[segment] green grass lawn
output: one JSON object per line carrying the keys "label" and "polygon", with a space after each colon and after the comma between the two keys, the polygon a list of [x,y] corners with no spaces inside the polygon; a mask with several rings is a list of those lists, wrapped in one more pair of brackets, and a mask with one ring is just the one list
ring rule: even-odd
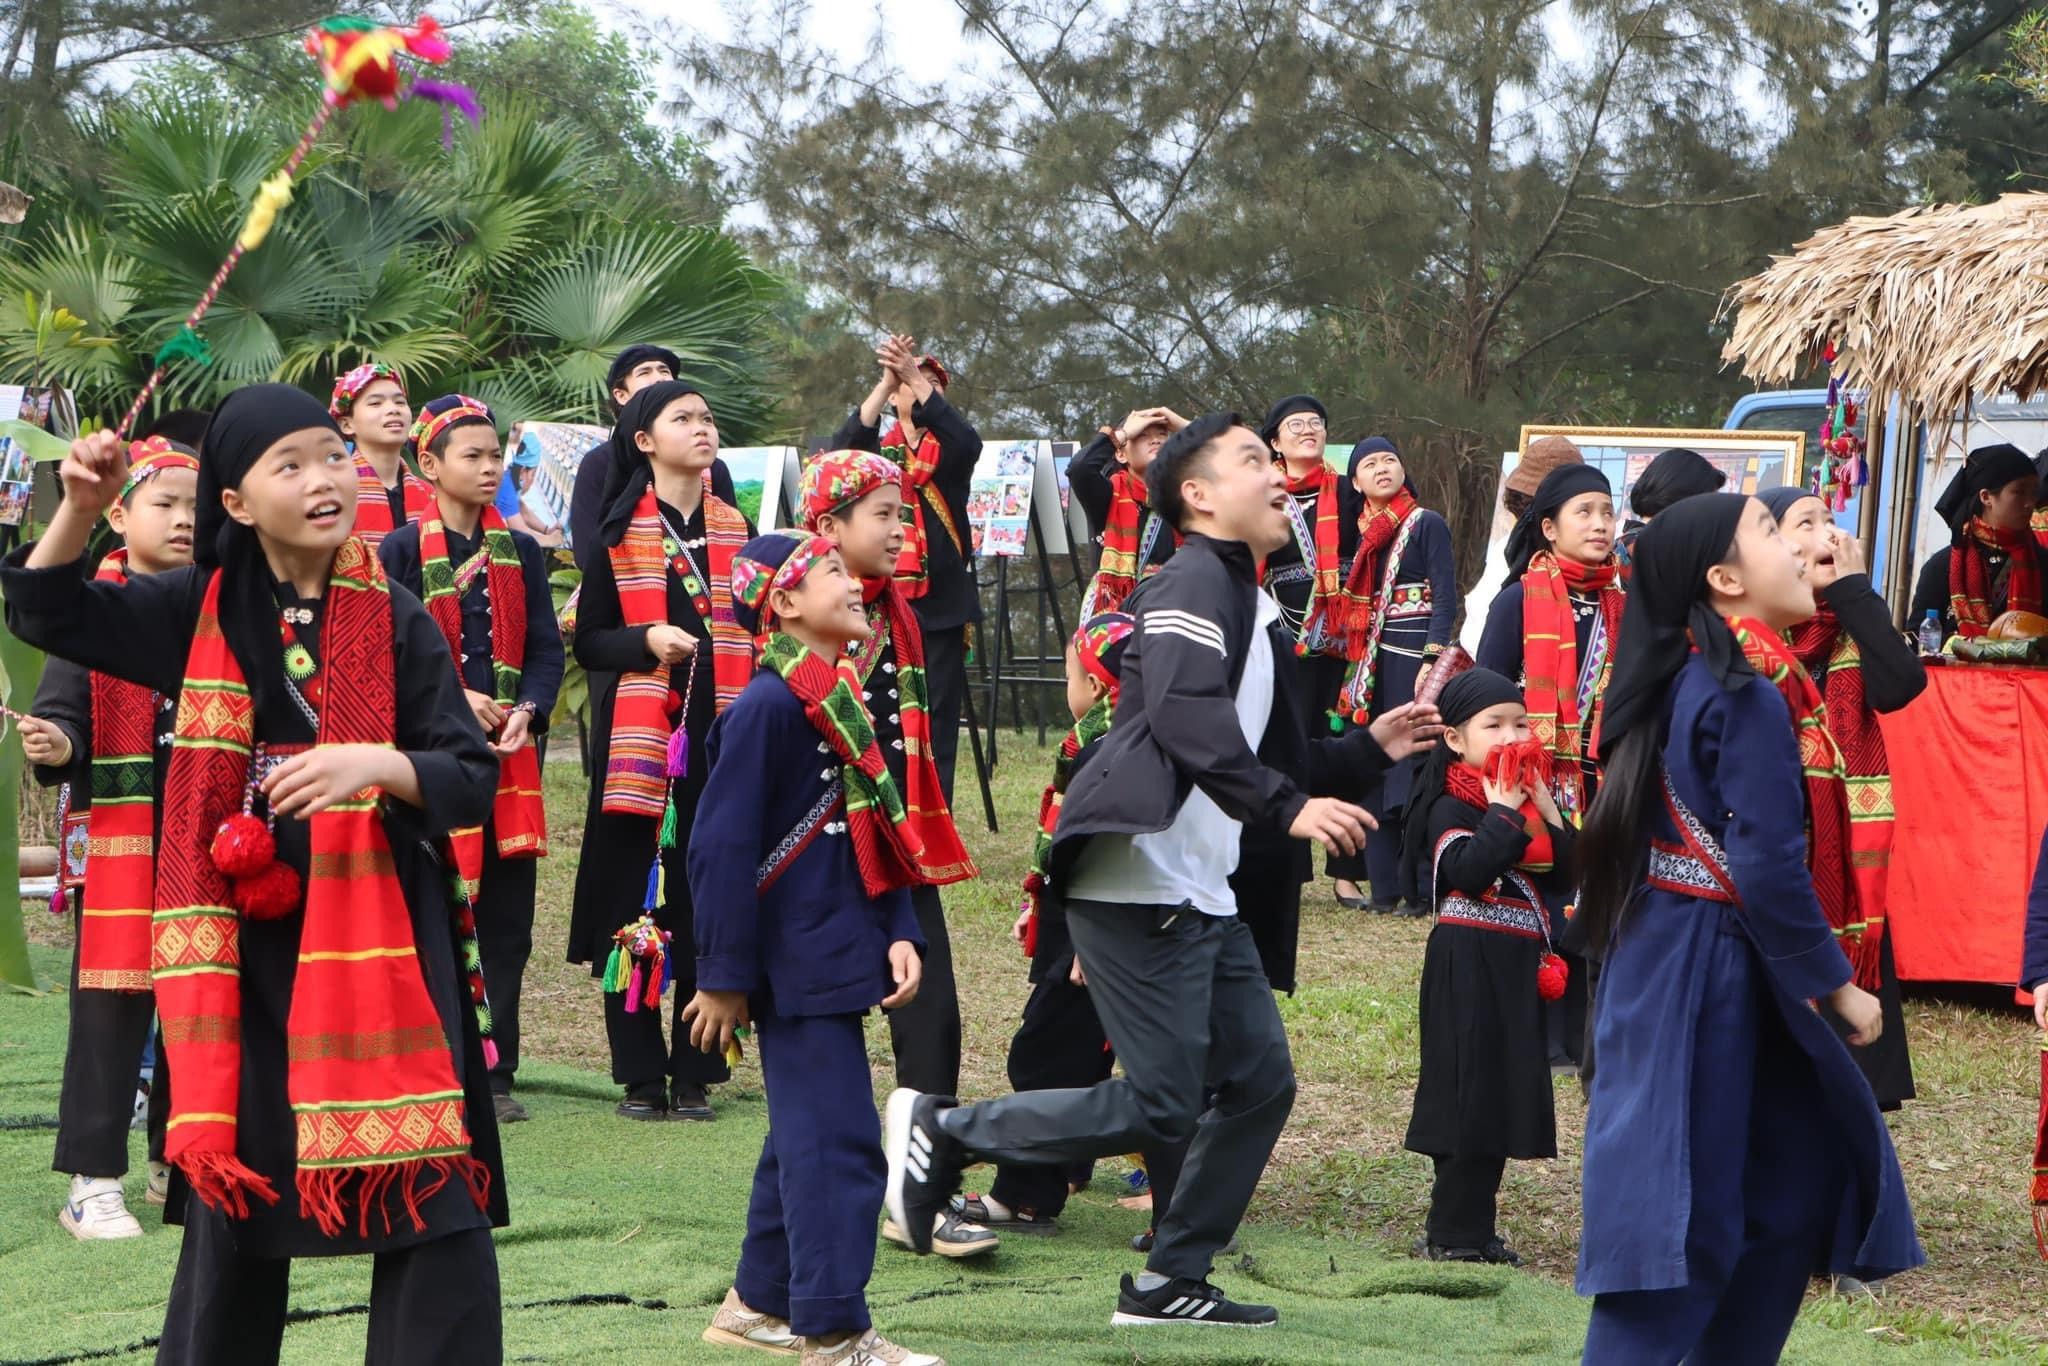
{"label": "green grass lawn", "polygon": [[[1559,1082],[1560,1160],[1510,1165],[1502,1227],[1533,1263],[1522,1272],[1427,1265],[1404,1256],[1427,1198],[1427,1161],[1398,1149],[1414,1079],[1415,991],[1423,927],[1339,913],[1319,892],[1304,910],[1302,992],[1284,1003],[1303,1093],[1243,1236],[1245,1256],[1218,1267],[1216,1279],[1232,1292],[1281,1306],[1282,1326],[1259,1334],[1109,1328],[1116,1276],[1140,1265],[1124,1243],[1146,1220],[1113,1202],[1122,1162],[1108,1162],[1050,1240],[1011,1239],[987,1264],[966,1266],[881,1248],[870,1296],[884,1332],[957,1363],[1573,1361],[1584,1333],[1585,1307],[1570,1293],[1580,1112],[1574,1084]],[[582,801],[566,744],[548,773],[555,853],[544,865],[521,1089],[535,1119],[505,1132],[513,1225],[499,1234],[509,1360],[560,1362],[746,1361],[755,1357],[702,1345],[697,1337],[729,1281],[765,1113],[752,1060],[720,1095],[715,1125],[634,1125],[613,1118],[594,988],[585,969],[560,962]],[[2006,1020],[1957,1006],[1915,1006],[1912,1018],[1929,1103],[1907,1113],[1900,1139],[1936,1268],[1900,1280],[1880,1309],[1819,1297],[1807,1308],[1788,1359],[1801,1362],[1940,1361],[1982,1354],[2043,1359],[2015,1332],[2025,1294],[2039,1283],[2018,1178],[1955,1125],[2030,1122],[2006,1072]],[[63,1180],[48,1171],[65,1027],[65,997],[0,995],[0,1364],[145,1358],[160,1323],[179,1238],[141,1200],[140,1135],[129,1189],[148,1236],[124,1244],[79,1245],[54,1220]],[[964,992],[967,1096],[1000,1091],[1004,1049],[1025,991],[1021,958],[1005,938],[1048,751],[1006,733],[997,798],[1004,834],[991,838],[976,817],[961,821],[986,876],[947,895]],[[299,1263],[284,1359],[312,1363],[361,1361],[370,1266],[351,1259]],[[61,981],[69,949],[53,921],[36,916],[36,963],[44,982]],[[888,1087],[886,1033],[870,1029],[878,1089]]]}

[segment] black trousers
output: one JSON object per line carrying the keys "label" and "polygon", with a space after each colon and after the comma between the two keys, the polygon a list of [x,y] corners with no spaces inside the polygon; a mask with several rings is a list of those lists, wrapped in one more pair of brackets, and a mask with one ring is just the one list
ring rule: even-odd
{"label": "black trousers", "polygon": [[520,1034],[520,1002],[524,976],[531,954],[535,909],[538,859],[531,858],[503,859],[497,854],[495,834],[486,826],[484,862],[476,913],[478,939],[498,1060],[489,1077],[494,1092],[510,1092],[518,1065]]}
{"label": "black trousers", "polygon": [[[490,1230],[478,1228],[374,1256],[365,1358],[366,1366],[495,1366],[504,1359],[498,1268]],[[289,1302],[290,1259],[247,1257],[237,1251],[225,1217],[192,1199],[156,1361],[162,1366],[268,1366],[279,1361]]]}
{"label": "black trousers", "polygon": [[956,763],[966,687],[966,626],[954,626],[924,630],[928,714],[931,728],[932,757],[947,804],[952,806]]}
{"label": "black trousers", "polygon": [[[58,1110],[58,1128],[52,1170],[71,1175],[119,1178],[129,1170],[129,1135],[141,1065],[155,1013],[154,993],[77,988],[78,959],[74,950],[68,1011],[69,1028]],[[160,1041],[148,1109],[149,1153],[161,1161],[169,1101],[168,1073]]]}
{"label": "black trousers", "polygon": [[662,1026],[663,1008],[642,1006],[630,1013],[625,1010],[626,994],[603,994],[605,1022],[612,1063],[612,1079],[634,1091],[664,1091],[668,1082],[704,1087],[730,1081],[730,1070],[721,1054],[692,1049],[681,1014],[696,992],[693,912],[686,885],[686,847],[662,850],[665,886],[672,890],[663,909],[661,925],[673,931],[673,981],[666,1007],[671,1019],[669,1038],[665,1041]]}
{"label": "black trousers", "polygon": [[[1192,1139],[1178,1192],[1157,1230],[1147,1269],[1164,1275],[1206,1279],[1216,1254],[1235,1233],[1290,1111],[1296,1088],[1284,1028],[1249,932],[1236,917],[1207,917],[1191,908],[1071,901],[1066,912],[1074,943],[1087,971],[1094,1004],[1126,1075],[1083,1089],[1032,1091],[945,1111],[940,1123],[975,1156],[1000,1162],[1062,1162],[1108,1156]],[[1205,1086],[1215,1092],[1214,1104],[1204,1109]]]}
{"label": "black trousers", "polygon": [[932,887],[917,887],[910,894],[919,925],[926,942],[921,984],[917,995],[908,1005],[891,1010],[888,1015],[898,1085],[936,1095],[953,1096],[958,1094],[962,1049],[962,1026],[949,936],[939,891]]}
{"label": "black trousers", "polygon": [[1405,899],[1408,891],[1401,884],[1400,868],[1405,831],[1404,810],[1388,813],[1375,809],[1379,827],[1368,833],[1363,859],[1370,886],[1370,899],[1376,905],[1389,907]]}
{"label": "black trousers", "polygon": [[[1019,1092],[1093,1086],[1111,1077],[1115,1062],[1088,989],[1072,983],[1061,968],[1035,983],[1009,1051],[1008,1076],[1013,1089]],[[1001,1163],[988,1194],[1011,1209],[1029,1211],[1043,1218],[1054,1218],[1064,1209],[1076,1163]]]}
{"label": "black trousers", "polygon": [[1434,1181],[1426,1229],[1429,1242],[1437,1247],[1483,1250],[1496,1235],[1496,1211],[1498,1190],[1505,1170],[1505,1157],[1484,1155],[1462,1156],[1434,1156]]}

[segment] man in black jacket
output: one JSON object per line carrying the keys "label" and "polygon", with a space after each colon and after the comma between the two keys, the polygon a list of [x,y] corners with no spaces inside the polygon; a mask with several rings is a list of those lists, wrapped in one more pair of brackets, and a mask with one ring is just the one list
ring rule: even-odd
{"label": "man in black jacket", "polygon": [[[578,569],[587,572],[587,559],[597,542],[598,528],[604,513],[603,501],[606,461],[601,457],[611,444],[608,436],[582,458],[573,481],[568,519],[569,547]],[[637,343],[622,349],[609,368],[607,379],[614,417],[633,394],[647,385],[677,377],[681,362],[673,351],[648,343]],[[730,471],[722,460],[714,458],[710,474],[710,492],[730,506],[738,506]]]}
{"label": "man in black jacket", "polygon": [[[968,1160],[1066,1162],[1192,1140],[1176,1196],[1159,1227],[1144,1274],[1124,1279],[1113,1323],[1272,1324],[1274,1308],[1233,1303],[1207,1282],[1214,1256],[1233,1235],[1290,1110],[1295,1088],[1288,1046],[1273,995],[1228,884],[1244,826],[1278,830],[1348,852],[1360,846],[1373,819],[1352,801],[1308,792],[1360,795],[1389,763],[1431,743],[1430,709],[1405,706],[1339,739],[1310,739],[1290,676],[1295,661],[1276,604],[1257,584],[1256,563],[1288,537],[1284,479],[1261,438],[1232,414],[1209,414],[1170,438],[1148,470],[1151,504],[1185,535],[1181,550],[1128,600],[1139,625],[1126,651],[1122,696],[1100,759],[1077,774],[1063,805],[1047,869],[1101,1018],[1126,1075],[1087,1089],[1023,1093],[971,1106],[904,1089],[890,1096],[885,1129],[890,1215],[915,1237],[931,1227]],[[1205,1084],[1215,1089],[1214,1107],[1202,1114]]]}

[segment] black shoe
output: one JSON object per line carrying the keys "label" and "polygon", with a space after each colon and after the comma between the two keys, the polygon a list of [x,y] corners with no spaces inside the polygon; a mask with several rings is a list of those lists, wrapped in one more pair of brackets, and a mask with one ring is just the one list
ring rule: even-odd
{"label": "black shoe", "polygon": [[906,1233],[915,1253],[930,1254],[934,1227],[958,1187],[966,1155],[960,1144],[938,1126],[939,1113],[957,1103],[953,1098],[935,1096],[900,1087],[889,1096],[885,1111],[883,1134],[887,1172],[885,1207],[891,1220]]}
{"label": "black shoe", "polygon": [[660,1121],[666,1118],[667,1107],[665,1091],[660,1087],[649,1088],[642,1087],[629,1090],[624,1100],[619,1103],[615,1112],[621,1118],[640,1121]]}
{"label": "black shoe", "polygon": [[1426,905],[1410,902],[1397,903],[1390,912],[1400,918],[1407,918],[1414,919],[1425,918],[1430,912]]}
{"label": "black shoe", "polygon": [[1155,1236],[1155,1230],[1149,1229],[1142,1233],[1134,1236],[1129,1243],[1132,1251],[1142,1254],[1149,1254],[1154,1246]]}
{"label": "black shoe", "polygon": [[502,1125],[526,1121],[530,1118],[527,1108],[508,1092],[493,1092],[494,1111],[496,1122]]}
{"label": "black shoe", "polygon": [[1174,1277],[1153,1291],[1137,1291],[1133,1278],[1127,1274],[1121,1278],[1120,1293],[1112,1321],[1112,1326],[1175,1325],[1247,1327],[1269,1327],[1278,1322],[1278,1310],[1271,1306],[1242,1304],[1229,1300],[1220,1289],[1207,1282]]}
{"label": "black shoe", "polygon": [[703,1122],[713,1120],[715,1116],[705,1088],[693,1084],[676,1083],[669,1097],[667,1118],[671,1120]]}
{"label": "black shoe", "polygon": [[1490,1264],[1518,1267],[1522,1265],[1522,1258],[1500,1238],[1496,1236],[1488,1242],[1482,1251],[1483,1259]]}
{"label": "black shoe", "polygon": [[1490,1260],[1485,1249],[1474,1247],[1456,1247],[1437,1244],[1425,1239],[1417,1241],[1414,1251],[1416,1256],[1430,1261],[1475,1264],[1484,1263]]}

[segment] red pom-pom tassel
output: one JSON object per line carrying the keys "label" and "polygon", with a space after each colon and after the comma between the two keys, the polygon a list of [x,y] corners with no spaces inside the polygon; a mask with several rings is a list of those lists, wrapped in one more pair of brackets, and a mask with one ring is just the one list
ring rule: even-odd
{"label": "red pom-pom tassel", "polygon": [[273,862],[255,875],[236,879],[232,895],[235,906],[248,918],[255,920],[276,920],[289,915],[298,907],[301,893],[301,880],[295,870],[280,862]]}
{"label": "red pom-pom tassel", "polygon": [[273,835],[262,820],[247,812],[236,812],[220,822],[210,846],[210,856],[217,869],[229,878],[240,879],[261,875],[276,859],[276,847]]}
{"label": "red pom-pom tassel", "polygon": [[1555,1001],[1561,999],[1565,991],[1569,975],[1568,965],[1558,954],[1546,953],[1540,963],[1537,972],[1537,984],[1539,996],[1543,1001]]}

